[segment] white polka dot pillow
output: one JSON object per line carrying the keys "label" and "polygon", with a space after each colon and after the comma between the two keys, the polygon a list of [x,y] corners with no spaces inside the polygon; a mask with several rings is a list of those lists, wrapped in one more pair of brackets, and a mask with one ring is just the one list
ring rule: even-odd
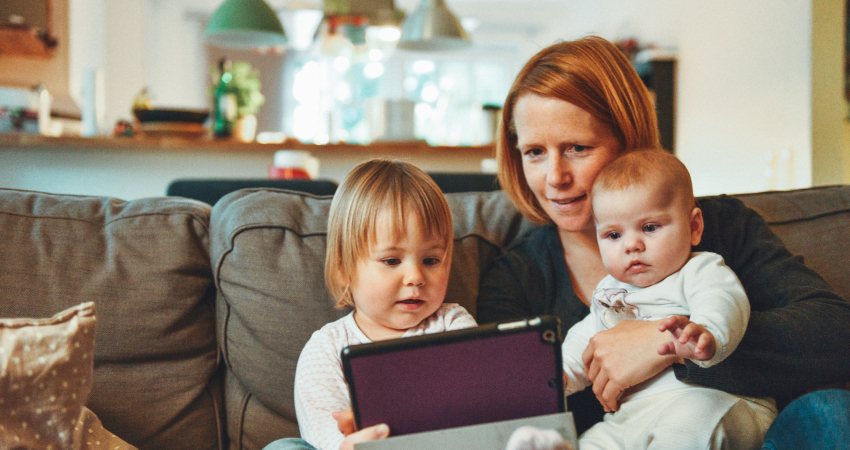
{"label": "white polka dot pillow", "polygon": [[0,319],[0,419],[0,448],[66,449],[75,447],[75,432],[92,385],[95,320],[94,303],[90,302],[72,307],[46,319]]}

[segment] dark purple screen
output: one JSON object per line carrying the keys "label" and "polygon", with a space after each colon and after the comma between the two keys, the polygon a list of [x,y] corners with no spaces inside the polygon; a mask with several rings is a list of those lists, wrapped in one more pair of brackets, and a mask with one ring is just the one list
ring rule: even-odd
{"label": "dark purple screen", "polygon": [[382,423],[389,423],[392,435],[398,435],[562,412],[561,370],[555,352],[560,352],[558,344],[541,341],[539,331],[532,331],[493,336],[468,341],[390,351],[382,354],[361,355],[350,360],[357,406],[361,427]]}

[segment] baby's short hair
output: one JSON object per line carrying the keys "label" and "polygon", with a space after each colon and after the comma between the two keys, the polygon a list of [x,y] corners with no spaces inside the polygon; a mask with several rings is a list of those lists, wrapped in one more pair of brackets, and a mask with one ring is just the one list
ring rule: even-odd
{"label": "baby's short hair", "polygon": [[624,190],[634,186],[663,188],[657,190],[658,200],[666,204],[680,198],[684,200],[688,208],[693,208],[696,204],[690,175],[687,168],[675,155],[662,149],[655,148],[637,149],[625,152],[602,169],[595,180],[591,192]]}
{"label": "baby's short hair", "polygon": [[381,212],[388,210],[392,212],[393,238],[406,234],[407,226],[405,222],[409,214],[417,221],[426,235],[443,238],[447,254],[447,264],[451,262],[453,235],[453,226],[451,213],[445,196],[430,176],[414,165],[403,161],[383,159],[374,159],[359,164],[351,170],[334,195],[329,213],[325,267],[325,282],[332,296],[336,299],[338,307],[354,306],[349,287],[358,259],[368,255],[371,246],[377,239],[376,233],[378,218]]}

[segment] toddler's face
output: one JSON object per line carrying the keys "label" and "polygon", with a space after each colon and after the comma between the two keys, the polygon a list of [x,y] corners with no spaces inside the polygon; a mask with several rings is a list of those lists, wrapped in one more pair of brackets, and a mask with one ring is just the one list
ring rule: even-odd
{"label": "toddler's face", "polygon": [[438,310],[444,301],[449,277],[450,258],[442,238],[435,236],[427,236],[417,220],[411,214],[405,219],[406,233],[394,239],[391,215],[382,213],[379,217],[376,232],[377,239],[370,247],[369,254],[359,259],[350,287],[355,307],[354,318],[361,330],[372,340],[378,340],[401,336],[405,330],[415,326]]}
{"label": "toddler's face", "polygon": [[603,263],[610,274],[620,281],[641,287],[653,285],[679,270],[688,259],[692,245],[698,244],[701,237],[702,217],[699,208],[690,208],[679,194],[671,201],[661,202],[661,198],[670,196],[660,194],[657,189],[635,186],[628,189],[593,192],[593,210],[596,223],[597,238]]}

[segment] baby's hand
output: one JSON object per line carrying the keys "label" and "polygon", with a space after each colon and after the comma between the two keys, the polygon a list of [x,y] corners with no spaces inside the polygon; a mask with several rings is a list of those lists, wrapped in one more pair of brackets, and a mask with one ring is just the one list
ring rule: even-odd
{"label": "baby's hand", "polygon": [[553,429],[542,429],[535,427],[526,425],[518,428],[511,434],[506,445],[505,450],[574,450],[572,446],[564,440],[560,433]]}
{"label": "baby's hand", "polygon": [[704,326],[691,322],[686,316],[672,316],[661,322],[659,327],[659,331],[670,331],[676,339],[659,346],[658,351],[659,355],[675,355],[684,358],[696,360],[707,360],[714,356],[716,349],[716,344],[714,336]]}

